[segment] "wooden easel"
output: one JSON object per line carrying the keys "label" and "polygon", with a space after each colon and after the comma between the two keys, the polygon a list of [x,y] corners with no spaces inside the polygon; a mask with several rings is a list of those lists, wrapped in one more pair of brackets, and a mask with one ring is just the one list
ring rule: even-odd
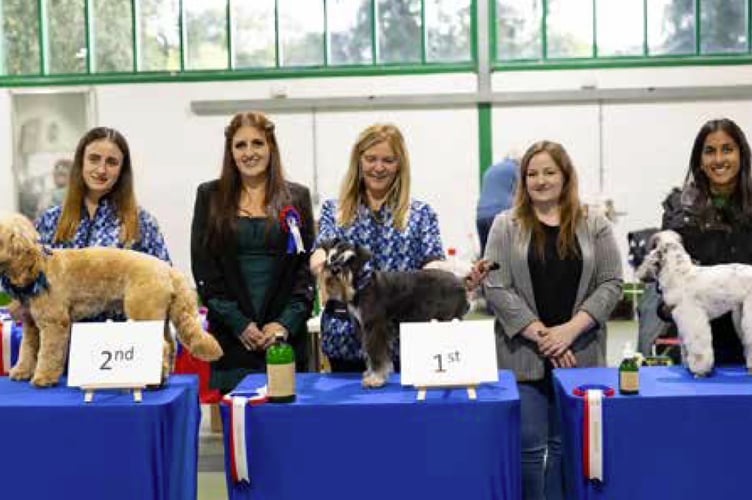
{"label": "wooden easel", "polygon": [[136,386],[124,387],[117,384],[96,384],[98,385],[81,386],[81,388],[84,392],[84,403],[91,403],[94,397],[94,393],[96,390],[111,389],[121,389],[125,391],[132,391],[133,395],[133,401],[140,404],[143,400],[143,390],[146,386]]}
{"label": "wooden easel", "polygon": [[462,388],[466,389],[469,400],[477,400],[477,391],[476,393],[477,384],[462,384],[464,385],[438,386],[429,386],[431,387],[424,386],[420,387],[416,387],[417,391],[416,400],[419,401],[425,401],[426,395],[428,389],[458,389]]}

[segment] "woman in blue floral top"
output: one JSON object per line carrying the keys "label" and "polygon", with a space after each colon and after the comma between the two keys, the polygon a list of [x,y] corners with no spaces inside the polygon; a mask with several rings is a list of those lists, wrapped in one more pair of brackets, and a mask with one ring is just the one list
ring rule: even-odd
{"label": "woman in blue floral top", "polygon": [[[351,151],[349,168],[342,186],[339,200],[328,200],[323,204],[316,243],[317,248],[322,242],[338,238],[365,247],[373,254],[370,263],[374,270],[403,271],[432,267],[445,258],[436,213],[427,203],[410,199],[410,162],[403,137],[397,126],[386,124],[376,124],[364,129]],[[324,311],[322,318],[322,346],[334,372],[353,372],[365,370],[363,354],[352,318],[339,319]],[[318,249],[311,255],[311,269],[317,275],[320,271],[325,258],[323,249]]]}
{"label": "woman in blue floral top", "polygon": [[123,135],[112,128],[96,127],[87,132],[78,143],[70,173],[69,187],[63,204],[49,208],[35,222],[43,244],[53,248],[82,248],[95,246],[125,248],[149,254],[166,261],[170,262],[169,254],[155,218],[137,205],[133,185],[133,175],[129,147]]}

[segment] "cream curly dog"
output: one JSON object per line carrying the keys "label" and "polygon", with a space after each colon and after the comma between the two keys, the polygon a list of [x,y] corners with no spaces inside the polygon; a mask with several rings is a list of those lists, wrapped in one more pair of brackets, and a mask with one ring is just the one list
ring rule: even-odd
{"label": "cream curly dog", "polygon": [[[222,350],[214,337],[202,330],[196,314],[196,295],[180,272],[157,258],[136,251],[108,248],[46,250],[38,242],[39,236],[31,223],[23,215],[11,214],[0,217],[0,277],[5,288],[25,309],[24,333],[18,361],[9,374],[13,380],[30,380],[33,385],[43,387],[55,385],[63,372],[68,353],[71,323],[104,312],[123,312],[132,320],[160,320],[169,318],[175,327],[180,340],[192,354],[202,360],[213,361],[222,356]],[[166,326],[164,348],[163,379],[170,373],[175,347]]]}
{"label": "cream curly dog", "polygon": [[747,369],[752,371],[752,266],[741,264],[728,264],[709,266],[695,266],[682,244],[680,235],[673,231],[667,230],[655,234],[651,239],[648,247],[652,249],[636,271],[637,278],[643,281],[658,281],[665,303],[670,309],[681,339],[684,362],[692,373],[702,377],[712,371],[714,362],[710,321],[730,311],[738,334],[744,348]]}

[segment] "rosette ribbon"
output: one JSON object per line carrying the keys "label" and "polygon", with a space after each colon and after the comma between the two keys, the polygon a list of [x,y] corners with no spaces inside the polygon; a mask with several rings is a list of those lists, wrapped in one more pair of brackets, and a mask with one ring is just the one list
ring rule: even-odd
{"label": "rosette ribbon", "polygon": [[20,348],[20,344],[22,339],[22,327],[10,319],[2,318],[0,328],[0,376],[7,376],[10,370],[17,360]]}
{"label": "rosette ribbon", "polygon": [[280,211],[280,223],[283,230],[288,233],[287,254],[304,253],[305,251],[304,245],[300,231],[301,223],[301,217],[295,207],[288,205]]}
{"label": "rosette ribbon", "polygon": [[256,406],[267,402],[267,387],[263,386],[254,392],[245,392],[231,393],[223,397],[223,403],[229,405],[230,413],[229,437],[230,451],[230,472],[234,483],[250,483],[250,478],[247,443],[249,434],[246,425],[246,410],[248,406]]}
{"label": "rosette ribbon", "polygon": [[574,395],[584,398],[583,427],[583,471],[586,478],[591,481],[598,483],[603,482],[603,399],[614,395],[614,389],[608,386],[596,384],[579,386],[573,390]]}

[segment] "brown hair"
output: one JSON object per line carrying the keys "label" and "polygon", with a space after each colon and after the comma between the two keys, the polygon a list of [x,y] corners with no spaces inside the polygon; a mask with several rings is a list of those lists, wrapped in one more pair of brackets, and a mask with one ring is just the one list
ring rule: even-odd
{"label": "brown hair", "polygon": [[106,140],[113,143],[121,152],[123,157],[119,176],[107,197],[111,200],[120,223],[120,242],[128,248],[141,239],[138,214],[138,207],[133,186],[133,176],[130,151],[126,139],[121,133],[114,129],[106,127],[95,127],[87,132],[80,140],[76,149],[70,171],[69,183],[60,218],[54,238],[55,243],[70,241],[75,235],[80,223],[82,208],[87,189],[83,176],[84,153],[87,146],[92,143],[99,140]]}
{"label": "brown hair", "polygon": [[576,241],[576,231],[577,225],[584,215],[578,195],[578,181],[576,171],[570,158],[563,146],[555,142],[543,140],[535,143],[528,148],[522,159],[520,167],[520,181],[516,190],[514,212],[522,227],[532,232],[536,252],[540,258],[544,258],[544,245],[545,239],[542,224],[535,215],[530,197],[527,188],[527,173],[530,162],[534,156],[544,152],[548,154],[562,172],[564,179],[562,190],[559,200],[560,220],[560,228],[557,244],[557,252],[560,258],[578,256],[578,247]]}
{"label": "brown hair", "polygon": [[254,111],[235,114],[227,126],[224,133],[225,138],[222,168],[218,184],[218,190],[214,192],[210,203],[209,222],[206,245],[217,246],[229,243],[236,230],[236,216],[242,189],[242,180],[234,160],[232,150],[232,141],[236,132],[243,126],[249,126],[263,132],[270,149],[270,155],[266,181],[265,197],[266,214],[271,224],[275,221],[278,214],[290,200],[290,194],[284,179],[280,153],[274,130],[276,126],[264,113]]}
{"label": "brown hair", "polygon": [[377,144],[384,142],[389,144],[397,158],[399,169],[396,177],[389,189],[385,203],[393,210],[395,226],[399,231],[403,231],[407,225],[410,202],[410,162],[403,136],[396,126],[389,124],[374,124],[362,131],[359,136],[351,151],[349,166],[340,191],[338,221],[339,225],[348,226],[354,222],[359,208],[365,197],[365,186],[362,176],[360,163],[361,157],[364,152]]}

